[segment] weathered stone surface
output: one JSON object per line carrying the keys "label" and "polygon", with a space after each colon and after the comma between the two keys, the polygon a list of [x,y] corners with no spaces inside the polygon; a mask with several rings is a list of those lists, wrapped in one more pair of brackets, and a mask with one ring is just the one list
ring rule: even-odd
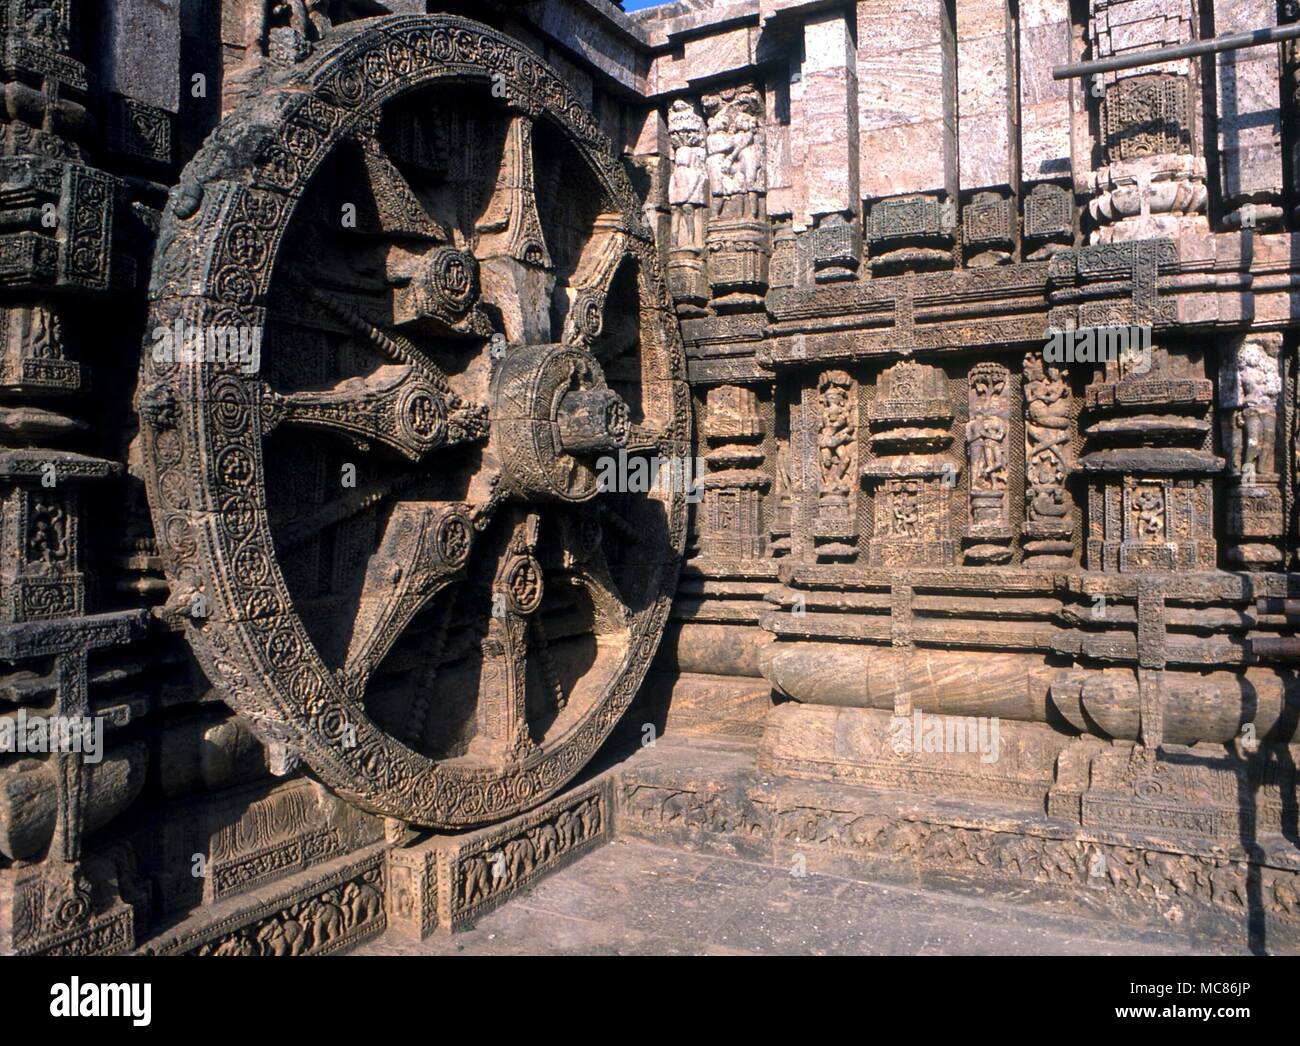
{"label": "weathered stone surface", "polygon": [[[230,0],[201,4],[3,0],[0,151],[0,952],[314,954],[344,950],[389,928],[409,942],[484,921],[616,834],[767,865],[1006,896],[1237,946],[1294,948],[1299,918],[1295,824],[1298,507],[1297,312],[1296,48],[1248,48],[1057,82],[1054,65],[1153,49],[1295,16],[1267,2],[885,0],[691,0],[631,14],[604,0],[487,5],[485,25],[408,0]],[[781,950],[791,937],[725,913],[738,895],[686,910],[700,932],[627,934],[646,951],[732,934],[748,950]],[[18,747],[5,736],[33,718],[103,747]]]}

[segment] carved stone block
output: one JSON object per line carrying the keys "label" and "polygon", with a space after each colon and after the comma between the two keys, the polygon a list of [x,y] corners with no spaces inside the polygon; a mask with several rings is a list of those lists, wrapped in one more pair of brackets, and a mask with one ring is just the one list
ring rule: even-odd
{"label": "carved stone block", "polygon": [[110,102],[108,113],[108,145],[111,150],[129,158],[159,165],[171,165],[173,157],[173,140],[172,115],[165,110],[130,97],[114,96]]}
{"label": "carved stone block", "polygon": [[1102,143],[1108,163],[1164,154],[1188,152],[1191,147],[1192,135],[1189,118],[1187,77],[1170,74],[1152,74],[1122,79],[1107,85],[1102,104]]}

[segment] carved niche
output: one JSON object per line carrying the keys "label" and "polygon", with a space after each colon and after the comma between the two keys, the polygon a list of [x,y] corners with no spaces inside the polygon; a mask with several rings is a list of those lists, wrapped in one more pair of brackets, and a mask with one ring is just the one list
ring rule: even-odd
{"label": "carved niche", "polygon": [[1164,348],[1153,349],[1148,365],[1122,359],[1099,366],[1096,380],[1086,388],[1086,448],[1081,465],[1090,474],[1088,522],[1088,569],[1130,572],[1210,570],[1216,567],[1212,477],[1222,471],[1224,460],[1214,453],[1212,423],[1213,383],[1204,376],[1204,361],[1198,353],[1172,354]]}

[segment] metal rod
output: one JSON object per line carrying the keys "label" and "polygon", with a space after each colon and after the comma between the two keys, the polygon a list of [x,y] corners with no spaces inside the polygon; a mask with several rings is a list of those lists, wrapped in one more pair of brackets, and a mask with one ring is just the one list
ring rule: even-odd
{"label": "metal rod", "polygon": [[1127,55],[1054,67],[1052,73],[1053,79],[1058,80],[1148,65],[1206,54],[1269,44],[1300,37],[1300,22],[1248,32],[1227,35],[1197,42]]}

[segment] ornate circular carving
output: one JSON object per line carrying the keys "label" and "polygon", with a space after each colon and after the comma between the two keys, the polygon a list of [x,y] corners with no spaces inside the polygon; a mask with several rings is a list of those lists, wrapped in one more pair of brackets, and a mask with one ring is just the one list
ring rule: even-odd
{"label": "ornate circular carving", "polygon": [[518,614],[527,615],[534,613],[541,604],[544,588],[542,570],[537,560],[531,556],[524,556],[517,559],[510,567],[507,574],[506,585],[511,608]]}
{"label": "ornate circular carving", "polygon": [[422,384],[416,384],[405,393],[398,414],[398,422],[413,442],[429,447],[437,446],[444,441],[446,433],[446,413],[443,399],[432,388]]}
{"label": "ornate circular carving", "polygon": [[[510,625],[481,644],[484,659],[497,647],[521,652],[486,678],[536,678],[519,638],[543,627],[551,584],[549,559],[531,551],[558,531],[529,521],[596,493],[590,462],[562,450],[558,410],[565,390],[604,386],[600,368],[588,353],[552,345],[524,345],[508,389],[475,398],[491,409],[489,446],[468,448],[488,426],[415,359],[427,348],[419,321],[386,335],[367,336],[377,323],[407,323],[397,306],[355,317],[361,332],[343,358],[376,352],[383,392],[347,400],[357,386],[281,396],[266,368],[311,370],[278,344],[287,315],[277,315],[277,353],[262,352],[261,373],[206,359],[179,368],[142,354],[141,402],[175,401],[174,417],[142,416],[146,480],[165,571],[174,582],[187,577],[214,596],[217,612],[188,631],[196,655],[230,702],[267,736],[291,745],[327,786],[367,810],[429,827],[460,827],[511,815],[560,789],[592,756],[639,688],[665,622],[687,523],[684,497],[670,490],[646,495],[630,530],[641,538],[634,566],[612,561],[623,609],[600,627],[619,630],[620,642],[603,644],[589,684],[544,727],[521,723],[514,744],[487,743],[484,753],[447,752],[422,732],[424,707],[444,704],[424,693],[399,731],[345,686],[351,665],[370,666],[411,620],[400,616],[458,581],[437,571],[453,565],[466,575],[466,594],[445,604],[450,626],[490,608],[474,602],[477,557],[507,556],[502,579],[513,614],[531,613],[527,630]],[[572,158],[603,197],[602,213],[618,212],[622,250],[634,260],[639,300],[629,305],[641,322],[636,419],[611,403],[603,420],[610,433],[638,424],[656,430],[665,453],[688,453],[690,417],[682,347],[639,200],[604,134],[561,79],[522,44],[474,22],[451,16],[396,16],[343,25],[309,60],[282,72],[224,121],[188,166],[163,218],[151,287],[152,329],[176,322],[264,333],[285,262],[305,247],[289,233],[323,166],[373,132],[386,108],[442,86],[479,90],[494,120],[531,119],[550,136],[542,163],[555,151]],[[323,643],[313,616],[300,613],[296,551],[317,527],[335,527],[364,512],[377,533],[401,534],[412,520],[429,528],[434,552],[402,560],[403,544],[375,553],[406,570],[367,572],[356,632],[380,652]],[[350,431],[346,461],[368,467],[330,502],[299,503],[318,474],[265,452],[288,425],[304,421]],[[482,296],[475,257],[444,242],[425,255],[429,289],[442,317],[469,317]],[[510,255],[525,267],[549,266],[557,248],[537,228],[522,229]],[[496,488],[480,479],[454,490],[438,455],[495,469]],[[454,377],[490,374],[487,340],[459,344]],[[586,334],[603,329],[603,316],[580,292],[576,324]],[[347,303],[347,283],[319,288],[324,296]],[[182,485],[192,491],[186,516],[174,502]],[[504,81],[509,110],[488,90]],[[585,555],[603,554],[594,529]],[[402,469],[374,463],[403,453]],[[501,694],[481,690],[477,699],[500,701]],[[475,242],[472,228],[453,243]]]}
{"label": "ornate circular carving", "polygon": [[457,513],[452,513],[443,518],[439,525],[436,537],[438,554],[445,563],[454,567],[461,567],[468,559],[471,543],[471,525],[466,517]]}
{"label": "ornate circular carving", "polygon": [[604,306],[595,296],[588,294],[581,294],[574,305],[574,312],[579,332],[589,340],[593,340],[600,336],[603,330],[604,320]]}
{"label": "ornate circular carving", "polygon": [[429,267],[430,289],[441,306],[451,315],[464,315],[478,299],[479,293],[478,263],[472,254],[450,247],[444,247],[433,253]]}

